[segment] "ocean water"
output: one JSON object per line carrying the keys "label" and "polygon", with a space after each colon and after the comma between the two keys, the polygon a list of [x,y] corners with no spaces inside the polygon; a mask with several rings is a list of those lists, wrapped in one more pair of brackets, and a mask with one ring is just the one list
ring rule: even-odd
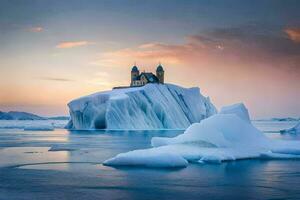
{"label": "ocean water", "polygon": [[[133,168],[125,167],[119,168],[107,167],[100,164],[105,160],[119,153],[131,150],[150,147],[150,141],[153,136],[176,136],[184,131],[69,131],[62,129],[56,129],[52,131],[24,131],[18,122],[14,122],[16,126],[10,126],[8,121],[0,121],[0,200],[22,199],[116,199],[219,199],[300,199],[300,160],[248,160],[229,162],[218,164],[190,164],[187,168],[177,169],[165,169]],[[292,127],[297,122],[253,121],[254,125],[263,131],[267,136],[275,139],[300,140],[300,136],[280,135],[279,130]],[[62,126],[65,122],[55,122]]]}

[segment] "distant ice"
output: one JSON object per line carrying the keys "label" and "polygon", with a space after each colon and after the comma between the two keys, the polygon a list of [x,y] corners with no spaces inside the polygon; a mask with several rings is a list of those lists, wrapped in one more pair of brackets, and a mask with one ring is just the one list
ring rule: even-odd
{"label": "distant ice", "polygon": [[33,126],[28,126],[24,127],[24,130],[27,131],[52,131],[54,130],[54,126],[52,125],[31,125]]}
{"label": "distant ice", "polygon": [[294,127],[289,129],[279,131],[283,134],[300,134],[300,122],[298,122]]}
{"label": "distant ice", "polygon": [[67,123],[69,121],[65,120],[0,120],[0,129],[14,129],[33,130],[47,130],[47,131],[55,129],[63,129]]}
{"label": "distant ice", "polygon": [[39,116],[31,113],[15,111],[11,111],[6,113],[7,112],[1,112],[0,110],[0,120],[44,120],[47,118],[41,117]]}
{"label": "distant ice", "polygon": [[248,109],[243,105],[245,104],[239,103],[238,104],[234,104],[229,106],[226,106],[222,107],[219,113],[222,114],[235,114],[242,119],[248,122],[250,122],[250,118],[249,116]]}
{"label": "distant ice", "polygon": [[238,104],[222,108],[220,113],[203,120],[199,123],[192,124],[184,133],[173,138],[168,138],[156,137],[152,138],[152,144],[153,148],[141,150],[132,151],[120,154],[115,157],[105,161],[103,165],[116,166],[132,166],[161,167],[186,167],[188,162],[203,163],[220,163],[224,161],[229,161],[241,159],[255,158],[264,159],[296,159],[300,157],[300,141],[294,141],[273,140],[266,137],[263,133],[253,126],[249,119],[248,111],[243,104]]}
{"label": "distant ice", "polygon": [[51,146],[49,150],[50,151],[73,151],[78,149],[69,145],[61,145],[57,144],[52,146]]}

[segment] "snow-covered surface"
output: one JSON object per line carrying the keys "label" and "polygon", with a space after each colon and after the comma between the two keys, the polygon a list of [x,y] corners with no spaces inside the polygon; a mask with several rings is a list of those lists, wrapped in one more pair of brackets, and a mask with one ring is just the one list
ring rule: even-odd
{"label": "snow-covered surface", "polygon": [[58,128],[56,129],[61,129],[65,127],[68,121],[66,120],[0,120],[0,129],[15,129],[34,130],[52,130]]}
{"label": "snow-covered surface", "polygon": [[[173,138],[153,137],[151,143],[154,148],[140,150],[136,150],[125,153],[118,154],[117,156],[107,160],[103,163],[106,165],[115,166],[127,165],[126,166],[135,165],[151,167],[185,167],[188,162],[203,163],[220,163],[223,161],[228,161],[240,159],[258,158],[263,159],[283,159],[300,158],[300,141],[294,141],[273,140],[266,137],[263,133],[253,126],[249,119],[248,111],[241,103],[235,105],[226,107],[221,109],[221,113],[212,116],[197,123],[192,124],[184,133]],[[168,155],[173,159],[168,159],[166,155]],[[186,162],[182,162],[183,158]],[[155,161],[151,162],[152,158]]]}
{"label": "snow-covered surface", "polygon": [[294,127],[289,129],[279,131],[283,134],[300,134],[300,122],[298,122]]}
{"label": "snow-covered surface", "polygon": [[191,88],[187,89],[175,85],[167,84],[148,84],[142,87],[119,89],[114,89],[110,91],[102,92],[79,98],[72,101],[68,104],[71,118],[67,127],[71,129],[110,129],[135,130],[139,129],[143,130],[152,129],[185,129],[191,124],[202,120],[216,113],[216,109],[209,99],[201,94],[199,88]]}
{"label": "snow-covered surface", "polygon": [[248,110],[243,103],[237,103],[239,104],[235,104],[228,106],[226,106],[222,107],[219,113],[222,114],[235,114],[242,119],[248,122],[250,122],[250,119]]}

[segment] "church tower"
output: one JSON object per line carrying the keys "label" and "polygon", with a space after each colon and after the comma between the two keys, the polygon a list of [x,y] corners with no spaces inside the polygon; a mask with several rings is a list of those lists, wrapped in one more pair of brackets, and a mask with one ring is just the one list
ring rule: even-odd
{"label": "church tower", "polygon": [[133,86],[133,83],[139,75],[139,71],[136,65],[135,64],[132,68],[131,73],[131,86]]}
{"label": "church tower", "polygon": [[164,70],[161,64],[159,64],[156,70],[156,75],[159,80],[159,83],[164,84]]}

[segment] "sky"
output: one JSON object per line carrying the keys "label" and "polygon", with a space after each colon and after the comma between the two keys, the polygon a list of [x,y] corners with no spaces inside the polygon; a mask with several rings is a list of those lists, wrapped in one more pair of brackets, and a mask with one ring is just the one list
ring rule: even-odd
{"label": "sky", "polygon": [[242,101],[248,108],[252,117],[257,119],[275,117],[300,117],[300,0],[252,0],[246,1],[228,0],[224,1],[216,0],[142,0],[71,0],[42,0],[0,0],[0,111],[16,110],[31,112],[45,116],[68,115],[67,103],[73,99],[96,92],[110,89],[115,86],[130,84],[130,70],[134,63],[138,64],[139,70],[154,71],[160,61],[165,69],[165,81],[185,87],[199,87],[202,94],[210,97],[217,108]]}

